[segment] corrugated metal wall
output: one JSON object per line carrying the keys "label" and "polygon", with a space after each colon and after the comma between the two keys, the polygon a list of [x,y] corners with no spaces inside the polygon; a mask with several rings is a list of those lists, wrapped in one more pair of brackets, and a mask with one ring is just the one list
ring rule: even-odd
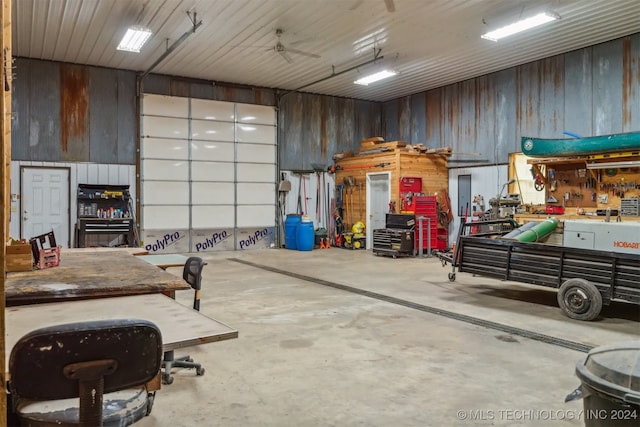
{"label": "corrugated metal wall", "polygon": [[281,98],[279,108],[279,154],[281,170],[311,170],[314,164],[327,166],[333,163],[332,156],[337,152],[357,149],[360,140],[381,134],[381,124],[380,119],[381,103],[301,93],[289,93]]}
{"label": "corrugated metal wall", "polygon": [[[631,36],[440,88],[381,104],[373,102],[300,93],[288,93],[278,102],[277,90],[236,85],[215,85],[211,82],[156,75],[149,75],[144,82],[144,91],[149,93],[278,106],[280,165],[281,169],[312,169],[313,164],[329,165],[334,152],[356,149],[361,139],[382,135],[387,140],[402,140],[434,147],[451,146],[456,154],[449,160],[452,167],[479,164],[507,164],[509,152],[520,152],[520,136],[554,137],[561,138],[563,130],[585,136],[640,130],[640,33]],[[13,94],[12,153],[13,160],[135,164],[136,142],[136,78],[133,72],[18,58]],[[455,163],[456,158],[474,162]]]}
{"label": "corrugated metal wall", "polygon": [[453,147],[454,153],[449,166],[469,166],[468,162],[455,163],[455,159],[472,160],[485,164],[507,164],[509,152],[521,152],[520,138],[524,136],[563,138],[564,131],[587,136],[640,130],[640,33],[631,36],[477,78],[384,103],[382,109],[385,140],[404,140],[414,144],[423,143],[430,147]]}
{"label": "corrugated metal wall", "polygon": [[12,126],[12,159],[26,161],[89,162],[123,164],[135,164],[135,74],[131,72],[19,58],[16,61],[16,77],[14,81],[12,104],[14,111]]}

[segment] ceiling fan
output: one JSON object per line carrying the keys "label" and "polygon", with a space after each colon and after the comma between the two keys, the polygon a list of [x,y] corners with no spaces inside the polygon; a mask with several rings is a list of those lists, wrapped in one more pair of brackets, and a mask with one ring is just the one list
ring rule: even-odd
{"label": "ceiling fan", "polygon": [[[267,50],[272,50],[276,52],[282,56],[289,64],[293,63],[293,60],[290,54],[295,54],[309,57],[314,58],[320,58],[320,55],[304,51],[286,46],[281,42],[281,37],[284,32],[284,30],[277,28],[276,33],[277,41],[275,45]],[[299,42],[294,42],[291,44],[295,44]]]}

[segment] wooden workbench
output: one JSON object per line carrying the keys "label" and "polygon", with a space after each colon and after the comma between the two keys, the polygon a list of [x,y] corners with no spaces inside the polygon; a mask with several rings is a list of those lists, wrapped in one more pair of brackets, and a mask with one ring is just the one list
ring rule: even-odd
{"label": "wooden workbench", "polygon": [[155,293],[170,293],[176,290],[190,289],[189,285],[182,279],[123,251],[105,251],[98,253],[91,250],[84,252],[62,250],[59,266],[41,270],[8,273],[5,283],[5,297],[7,306],[60,301]]}
{"label": "wooden workbench", "polygon": [[[73,301],[25,306],[8,307],[5,312],[6,326],[6,369],[8,374],[8,363],[11,350],[19,339],[30,331],[55,325],[87,321],[130,318],[147,320],[157,325],[162,335],[163,351],[169,351],[185,347],[231,339],[238,337],[238,331],[162,294],[118,297],[97,300]],[[161,272],[157,267],[150,266]]]}

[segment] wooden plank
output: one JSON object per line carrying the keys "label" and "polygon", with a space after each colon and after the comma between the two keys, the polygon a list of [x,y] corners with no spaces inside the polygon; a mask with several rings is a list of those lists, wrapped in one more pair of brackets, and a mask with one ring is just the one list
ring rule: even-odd
{"label": "wooden plank", "polygon": [[[9,236],[10,202],[10,172],[11,150],[11,104],[12,82],[12,59],[11,38],[12,34],[11,21],[11,0],[2,0],[0,7],[2,30],[0,38],[0,45],[3,55],[2,73],[0,71],[0,78],[4,92],[0,114],[2,118],[2,124],[0,128],[1,138],[0,176],[2,177],[3,197],[0,201],[0,208],[2,212],[2,223],[0,227],[0,233],[3,244],[8,241]],[[5,306],[5,290],[6,256],[0,264],[0,308],[4,314]],[[6,332],[5,315],[0,317],[0,351],[1,363],[5,364]],[[0,394],[0,426],[7,425],[7,401],[6,388],[2,387]],[[2,378],[2,384],[6,384],[6,374]]]}
{"label": "wooden plank", "polygon": [[369,150],[380,150],[384,148],[391,149],[395,149],[404,147],[408,144],[404,141],[390,141],[392,142],[380,143],[373,143],[365,144],[361,143],[359,151],[360,153],[365,152]]}
{"label": "wooden plank", "polygon": [[98,255],[91,251],[84,253],[62,251],[60,266],[42,270],[8,273],[5,285],[5,297],[7,305],[15,305],[116,296],[169,292],[176,290],[190,289],[189,285],[181,278],[167,272],[125,252],[119,251],[105,251]]}
{"label": "wooden plank", "polygon": [[238,331],[189,307],[163,295],[147,295],[127,296],[104,299],[62,302],[25,306],[11,307],[6,309],[7,325],[7,354],[21,337],[32,330],[53,325],[86,321],[132,318],[147,320],[157,325],[162,334],[163,351],[169,351],[185,347],[231,339],[238,337]]}

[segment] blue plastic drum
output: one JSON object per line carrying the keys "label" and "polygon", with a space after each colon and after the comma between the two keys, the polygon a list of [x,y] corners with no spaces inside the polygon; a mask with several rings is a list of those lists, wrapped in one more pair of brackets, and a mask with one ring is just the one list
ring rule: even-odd
{"label": "blue plastic drum", "polygon": [[297,227],[296,243],[298,251],[311,251],[314,245],[315,237],[314,223],[307,217],[302,217],[301,221]]}
{"label": "blue plastic drum", "polygon": [[288,214],[285,221],[285,245],[286,249],[297,250],[297,245],[296,241],[297,239],[297,227],[301,220],[301,215],[297,214]]}

